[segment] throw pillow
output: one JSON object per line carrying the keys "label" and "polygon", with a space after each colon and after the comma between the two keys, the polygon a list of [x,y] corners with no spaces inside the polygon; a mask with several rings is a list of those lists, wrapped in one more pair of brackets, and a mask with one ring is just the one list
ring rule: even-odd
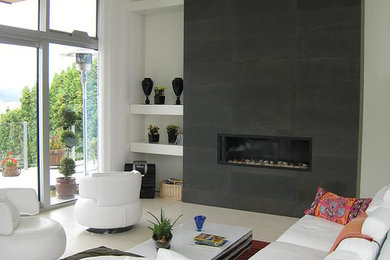
{"label": "throw pillow", "polygon": [[337,223],[345,225],[348,221],[348,217],[351,209],[356,199],[354,198],[346,198],[342,197],[330,192],[326,192],[322,197],[315,211],[314,215]]}
{"label": "throw pillow", "polygon": [[[358,216],[361,212],[365,212],[372,200],[371,198],[345,198],[329,192],[325,189],[318,186],[316,195],[314,200],[310,207],[304,213],[308,215],[313,215],[326,218],[326,219],[342,224],[342,223],[346,224],[347,223]],[[322,215],[319,207],[318,207],[321,201],[322,199]],[[327,194],[333,194],[326,197],[328,199],[322,198]],[[330,205],[327,211],[326,209],[326,205]],[[331,203],[332,199],[336,201],[335,203]],[[336,210],[338,218],[335,218]],[[317,210],[317,215],[315,214]],[[345,207],[341,206],[344,205]],[[325,213],[328,212],[329,214]]]}
{"label": "throw pillow", "polygon": [[11,214],[13,225],[13,229],[15,229],[20,222],[20,214],[18,210],[7,197],[3,194],[1,194],[0,197],[0,203],[5,203],[7,206]]}
{"label": "throw pillow", "polygon": [[346,224],[342,230],[339,234],[334,243],[328,254],[329,254],[334,251],[341,242],[343,240],[349,238],[361,238],[366,239],[373,242],[373,238],[369,236],[365,235],[363,235],[361,231],[362,229],[363,224],[367,217],[367,215],[365,212],[360,215],[347,224]]}

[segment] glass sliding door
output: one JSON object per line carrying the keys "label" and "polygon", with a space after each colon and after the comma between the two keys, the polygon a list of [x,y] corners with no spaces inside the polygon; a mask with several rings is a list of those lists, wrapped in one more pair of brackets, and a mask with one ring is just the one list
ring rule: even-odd
{"label": "glass sliding door", "polygon": [[[70,177],[75,178],[76,186],[78,182],[77,178],[90,174],[97,171],[97,67],[97,58],[96,51],[69,46],[54,44],[49,44],[49,86],[50,148],[50,184],[52,190],[57,189],[56,194],[52,191],[51,204],[55,204],[70,200],[77,198],[77,186],[75,196],[72,194],[64,194],[59,186],[62,177],[64,177],[62,169],[65,169],[65,162],[73,161],[74,165],[74,174]],[[92,57],[91,69],[87,72],[86,85],[83,85],[81,79],[81,72],[77,66],[75,57],[77,53],[91,53]],[[83,104],[83,99],[86,94],[87,115],[84,115]],[[85,150],[84,143],[88,144]],[[87,153],[84,157],[84,149]],[[83,125],[83,120],[87,121]]]}
{"label": "glass sliding door", "polygon": [[0,180],[0,188],[22,187],[34,188],[38,193],[38,163],[37,106],[37,48],[4,44],[0,44],[0,145],[1,173]]}

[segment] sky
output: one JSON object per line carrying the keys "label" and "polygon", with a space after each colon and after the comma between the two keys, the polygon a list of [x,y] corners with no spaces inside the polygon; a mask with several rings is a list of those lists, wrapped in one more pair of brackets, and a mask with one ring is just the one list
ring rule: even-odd
{"label": "sky", "polygon": [[[8,107],[12,109],[20,106],[19,100],[21,96],[22,89],[27,85],[30,89],[37,83],[37,49],[32,47],[16,46],[0,43],[0,113],[4,112]],[[93,0],[51,0],[50,28],[61,31],[70,32],[74,30],[86,31],[91,36],[95,36],[96,32],[96,23],[87,21],[96,21],[96,9],[90,8],[97,1]],[[11,4],[0,3],[0,24],[22,28],[36,30],[38,26],[38,0],[28,0]],[[74,47],[50,44],[49,49],[49,84],[56,73],[59,73],[75,62],[75,58],[70,54],[86,50]]]}

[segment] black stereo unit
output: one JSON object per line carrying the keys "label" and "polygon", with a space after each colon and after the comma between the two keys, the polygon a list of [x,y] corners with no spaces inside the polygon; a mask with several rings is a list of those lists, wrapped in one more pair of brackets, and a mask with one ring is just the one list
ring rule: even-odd
{"label": "black stereo unit", "polygon": [[133,169],[138,171],[143,175],[142,180],[140,195],[140,198],[154,198],[155,196],[156,171],[156,167],[155,164],[147,164],[146,161],[134,161],[134,163],[125,163],[124,170],[125,171],[132,171]]}

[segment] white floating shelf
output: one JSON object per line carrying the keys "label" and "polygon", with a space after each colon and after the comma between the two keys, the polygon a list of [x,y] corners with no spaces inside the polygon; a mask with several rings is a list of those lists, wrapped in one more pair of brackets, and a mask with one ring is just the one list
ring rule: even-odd
{"label": "white floating shelf", "polygon": [[179,145],[169,144],[151,143],[145,142],[132,142],[130,145],[130,151],[133,152],[144,153],[155,154],[166,155],[179,156],[183,156],[183,146]]}
{"label": "white floating shelf", "polygon": [[165,12],[169,12],[174,11],[183,10],[184,4],[184,0],[138,0],[131,2],[131,10],[134,12],[147,15],[150,14]]}
{"label": "white floating shelf", "polygon": [[155,115],[183,115],[183,105],[146,105],[132,104],[134,105],[130,105],[130,113],[133,114]]}

